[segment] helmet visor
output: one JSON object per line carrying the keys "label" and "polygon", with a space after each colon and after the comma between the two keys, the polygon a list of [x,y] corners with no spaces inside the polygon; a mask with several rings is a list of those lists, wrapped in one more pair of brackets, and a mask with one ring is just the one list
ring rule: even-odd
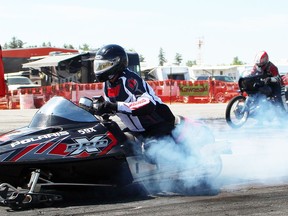
{"label": "helmet visor", "polygon": [[103,72],[108,70],[113,67],[113,66],[119,62],[120,59],[121,58],[117,57],[111,60],[105,60],[97,59],[97,56],[96,59],[94,61],[94,72],[97,73]]}
{"label": "helmet visor", "polygon": [[256,57],[255,58],[255,62],[258,67],[262,67],[266,65],[269,61],[269,58],[267,53],[262,51],[263,52],[258,53]]}
{"label": "helmet visor", "polygon": [[267,63],[265,62],[257,62],[256,65],[261,68],[262,67]]}

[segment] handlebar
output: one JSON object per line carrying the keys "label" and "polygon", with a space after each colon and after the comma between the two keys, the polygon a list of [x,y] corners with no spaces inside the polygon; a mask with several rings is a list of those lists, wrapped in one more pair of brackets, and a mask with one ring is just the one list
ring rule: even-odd
{"label": "handlebar", "polygon": [[99,116],[103,118],[103,120],[108,120],[110,116],[116,115],[113,113],[100,113],[98,110],[99,107],[101,103],[102,103],[106,100],[102,97],[104,96],[93,96],[92,99],[87,97],[81,97],[79,101],[79,107],[80,107],[91,113],[91,114]]}
{"label": "handlebar", "polygon": [[261,78],[260,77],[259,82],[255,82],[253,86],[253,87],[257,88],[262,87],[265,85],[265,81],[264,80],[266,79]]}
{"label": "handlebar", "polygon": [[97,110],[98,107],[100,102],[104,102],[104,98],[101,96],[93,96],[92,99],[87,97],[81,97],[79,101],[79,107],[80,107],[86,110],[94,115]]}
{"label": "handlebar", "polygon": [[264,78],[259,76],[257,77],[250,77],[240,78],[238,82],[239,88],[242,92],[244,91],[248,93],[253,93],[258,91],[258,88],[265,86]]}

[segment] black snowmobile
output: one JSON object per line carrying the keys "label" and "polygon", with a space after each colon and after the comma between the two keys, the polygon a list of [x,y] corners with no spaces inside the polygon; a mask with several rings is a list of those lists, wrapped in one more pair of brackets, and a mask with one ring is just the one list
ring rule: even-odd
{"label": "black snowmobile", "polygon": [[[121,128],[111,116],[107,115],[101,116],[96,115],[91,110],[99,98],[95,97],[93,100],[86,98],[81,98],[78,105],[62,97],[55,96],[38,110],[28,126],[13,130],[0,136],[0,199],[2,204],[7,205],[14,209],[20,209],[37,204],[50,204],[63,199],[60,189],[69,186],[91,187],[96,188],[107,187],[118,188],[137,183],[143,184],[147,188],[152,185],[171,182],[183,185],[188,178],[190,184],[185,183],[185,189],[197,187],[204,182],[209,185],[220,174],[222,164],[220,155],[225,147],[220,150],[209,128],[200,122],[177,117],[174,136],[180,143],[166,139],[156,144],[161,150],[156,150],[152,147],[148,157],[143,152],[143,139],[136,137],[125,128]],[[85,106],[86,102],[94,104]]]}

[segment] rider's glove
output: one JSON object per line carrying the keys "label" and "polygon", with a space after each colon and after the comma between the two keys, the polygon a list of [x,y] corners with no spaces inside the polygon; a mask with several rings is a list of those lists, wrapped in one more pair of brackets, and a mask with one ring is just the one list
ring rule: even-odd
{"label": "rider's glove", "polygon": [[100,115],[107,113],[113,113],[117,112],[117,103],[113,103],[108,101],[102,101],[104,102],[99,102],[97,105],[97,114]]}
{"label": "rider's glove", "polygon": [[264,79],[264,82],[266,85],[271,83],[271,77],[268,77]]}

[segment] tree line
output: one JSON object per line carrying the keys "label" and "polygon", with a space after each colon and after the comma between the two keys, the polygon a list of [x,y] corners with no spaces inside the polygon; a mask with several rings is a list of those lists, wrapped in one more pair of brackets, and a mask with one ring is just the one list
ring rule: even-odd
{"label": "tree line", "polygon": [[[4,44],[2,48],[5,49],[27,48],[40,47],[52,47],[52,46],[51,42],[43,42],[41,46],[37,46],[37,45],[32,46],[24,47],[26,43],[19,39],[14,36],[15,37],[12,37],[11,41],[7,43],[8,42],[4,43]],[[160,47],[158,56],[158,60],[159,66],[163,66],[167,61],[166,56],[165,58],[165,53],[162,47]],[[174,60],[174,64],[177,65],[181,65],[183,58],[181,54],[180,53],[176,53]],[[90,47],[88,44],[85,43],[78,47],[78,49],[83,51],[83,52],[87,51],[92,50]],[[244,62],[240,61],[238,57],[236,57],[238,56],[234,57],[232,62],[231,65],[241,65],[245,64]],[[186,66],[190,67],[197,64],[196,60],[189,60],[186,62]],[[75,49],[74,45],[69,44],[65,44],[64,43],[63,48],[71,49]],[[145,57],[141,54],[139,54],[140,63],[145,61]],[[132,49],[128,50],[131,51],[135,51]],[[93,49],[93,50],[97,50],[98,49]]]}

